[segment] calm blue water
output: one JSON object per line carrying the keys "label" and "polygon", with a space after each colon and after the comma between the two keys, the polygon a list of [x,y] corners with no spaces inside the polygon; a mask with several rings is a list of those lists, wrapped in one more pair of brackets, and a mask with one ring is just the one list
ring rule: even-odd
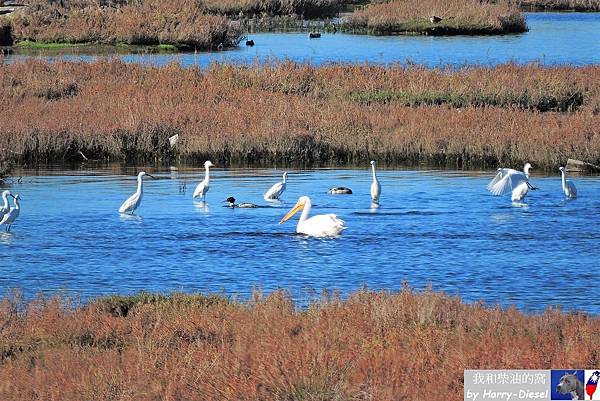
{"label": "calm blue water", "polygon": [[[255,285],[268,292],[276,288],[289,289],[297,300],[306,300],[313,290],[338,289],[344,294],[365,284],[374,289],[399,289],[404,280],[416,288],[433,287],[472,301],[482,299],[491,304],[516,305],[526,311],[540,311],[550,304],[600,314],[597,279],[600,266],[600,223],[600,177],[575,177],[581,198],[564,201],[558,175],[531,179],[541,190],[530,193],[526,204],[513,205],[508,197],[491,197],[484,188],[494,172],[469,173],[445,171],[380,170],[382,189],[381,208],[370,208],[370,175],[367,168],[358,170],[291,170],[283,204],[257,209],[227,209],[221,201],[232,194],[241,201],[263,204],[262,193],[280,179],[281,171],[249,169],[215,170],[205,208],[192,203],[191,194],[204,173],[200,170],[155,172],[159,179],[146,181],[146,190],[138,218],[123,218],[115,210],[135,189],[135,170],[126,170],[130,175],[116,175],[112,170],[54,171],[25,172],[24,182],[11,188],[22,196],[22,214],[10,234],[0,234],[0,291],[21,287],[29,297],[40,291],[54,292],[65,289],[85,297],[98,294],[180,290],[219,291],[247,296]],[[277,223],[301,195],[309,195],[315,205],[312,213],[337,213],[350,227],[338,239],[314,239],[294,234],[298,216],[281,226]],[[354,190],[354,195],[326,195],[329,186],[346,185]],[[179,194],[182,184],[187,183],[187,194]]]}
{"label": "calm blue water", "polygon": [[[175,61],[185,66],[206,66],[213,62],[249,64],[275,58],[318,64],[337,62],[401,63],[412,62],[429,66],[474,64],[493,65],[509,62],[523,63],[538,62],[548,65],[561,64],[583,65],[600,63],[600,13],[527,13],[526,18],[530,31],[525,34],[497,36],[456,36],[452,37],[396,36],[379,37],[362,35],[338,34],[323,34],[322,39],[310,40],[307,33],[265,33],[249,35],[257,43],[253,48],[243,46],[231,51],[192,54],[130,55],[116,55],[129,62],[146,63],[161,65]],[[67,54],[58,57],[66,59],[94,60],[99,57],[112,57],[106,54],[99,56],[80,54],[75,50],[66,50]],[[15,60],[24,56],[11,56],[9,60]],[[47,58],[48,52],[40,57]]]}

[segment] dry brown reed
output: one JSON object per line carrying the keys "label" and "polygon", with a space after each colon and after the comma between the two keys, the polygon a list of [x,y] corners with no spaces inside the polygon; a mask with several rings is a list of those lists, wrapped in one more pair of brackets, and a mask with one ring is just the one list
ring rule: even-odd
{"label": "dry brown reed", "polygon": [[241,37],[241,30],[239,24],[231,21],[225,17],[207,14],[201,3],[189,0],[174,0],[170,1],[148,0],[137,2],[110,3],[93,0],[54,1],[42,0],[31,0],[26,10],[17,14],[12,19],[14,41],[35,41],[39,42],[116,44],[120,43],[142,45],[171,44],[181,47],[201,49],[213,49],[219,46],[228,47],[237,46]]}
{"label": "dry brown reed", "polygon": [[[245,67],[216,64],[205,70],[170,65],[162,68],[127,64],[117,60],[91,63],[44,62],[33,60],[0,66],[0,147],[10,151],[16,161],[49,162],[79,160],[79,150],[91,158],[134,162],[166,160],[174,157],[193,162],[209,157],[221,164],[351,164],[373,159],[400,164],[424,163],[457,167],[490,166],[530,162],[540,167],[555,167],[570,157],[600,164],[600,68],[594,66],[578,68],[504,65],[496,68],[469,68],[457,70],[429,70],[417,67],[338,66],[316,67],[291,63]],[[175,150],[169,148],[167,138],[176,133],[181,135]]]}
{"label": "dry brown reed", "polygon": [[[527,30],[525,20],[516,3],[509,0],[490,1],[486,0],[395,0],[370,4],[364,9],[355,11],[347,20],[345,26],[350,29],[365,30],[377,34],[404,33],[420,33],[433,35],[452,34],[493,34],[523,32]],[[434,15],[442,18],[441,22],[433,23],[428,19]]]}
{"label": "dry brown reed", "polygon": [[257,294],[248,302],[234,302],[222,298],[178,294],[168,297],[143,294],[138,297],[116,297],[85,305],[63,298],[39,299],[26,303],[10,297],[0,301],[0,398],[4,401],[55,400],[67,401],[224,400],[413,400],[422,399],[463,400],[463,369],[544,369],[573,366],[598,366],[597,348],[600,338],[600,319],[577,313],[564,313],[552,308],[541,314],[527,315],[516,310],[465,303],[456,298],[429,291],[419,293],[405,289],[397,293],[362,291],[351,294],[346,301],[326,294],[306,309],[298,309],[286,293],[279,291],[265,297]]}
{"label": "dry brown reed", "polygon": [[529,9],[558,10],[588,11],[600,11],[600,0],[520,0],[519,3],[522,8]]}

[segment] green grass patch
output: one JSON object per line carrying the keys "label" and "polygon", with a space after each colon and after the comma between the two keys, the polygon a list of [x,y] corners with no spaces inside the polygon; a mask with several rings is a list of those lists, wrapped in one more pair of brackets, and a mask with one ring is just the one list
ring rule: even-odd
{"label": "green grass patch", "polygon": [[233,301],[229,298],[224,296],[218,295],[188,294],[177,292],[167,295],[145,292],[141,292],[133,295],[118,295],[99,297],[91,303],[100,307],[100,309],[114,316],[120,316],[125,317],[132,309],[146,305],[150,305],[161,308],[165,307],[179,309],[183,307],[206,307],[219,304],[227,304]]}
{"label": "green grass patch", "polygon": [[85,46],[89,43],[59,43],[53,42],[49,43],[41,42],[30,41],[26,40],[27,41],[20,41],[15,45],[22,48],[35,49],[55,49],[70,48],[74,47]]}

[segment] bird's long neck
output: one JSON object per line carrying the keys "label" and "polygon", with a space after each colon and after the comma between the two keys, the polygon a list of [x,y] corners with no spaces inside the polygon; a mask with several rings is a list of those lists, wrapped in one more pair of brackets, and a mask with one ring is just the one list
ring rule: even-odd
{"label": "bird's long neck", "polygon": [[9,207],[9,203],[7,195],[3,195],[2,198],[4,203],[3,208],[3,209],[7,209]]}
{"label": "bird's long neck", "polygon": [[286,182],[287,177],[285,173],[283,176],[283,181],[282,181],[285,186]]}
{"label": "bird's long neck", "polygon": [[142,177],[138,177],[137,189],[137,193],[142,194],[143,192],[143,179]]}
{"label": "bird's long neck", "polygon": [[304,205],[302,213],[298,224],[300,224],[306,221],[310,212],[311,206],[312,206],[310,201],[308,200],[307,200]]}
{"label": "bird's long neck", "polygon": [[208,185],[209,179],[209,168],[211,167],[206,166],[205,169],[205,180]]}
{"label": "bird's long neck", "polygon": [[377,181],[377,179],[375,169],[375,165],[372,165],[372,171],[373,181]]}
{"label": "bird's long neck", "polygon": [[16,210],[20,210],[20,200],[18,199],[14,199],[15,209]]}
{"label": "bird's long neck", "polygon": [[565,189],[566,183],[566,175],[564,170],[561,170],[561,178],[563,191]]}

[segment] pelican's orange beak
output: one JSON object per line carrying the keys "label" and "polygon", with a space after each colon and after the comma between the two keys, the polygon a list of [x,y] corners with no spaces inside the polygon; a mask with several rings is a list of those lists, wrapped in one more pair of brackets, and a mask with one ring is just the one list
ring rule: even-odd
{"label": "pelican's orange beak", "polygon": [[304,203],[302,202],[297,202],[295,206],[283,217],[279,223],[280,224],[282,224],[288,220],[296,213],[304,207]]}

